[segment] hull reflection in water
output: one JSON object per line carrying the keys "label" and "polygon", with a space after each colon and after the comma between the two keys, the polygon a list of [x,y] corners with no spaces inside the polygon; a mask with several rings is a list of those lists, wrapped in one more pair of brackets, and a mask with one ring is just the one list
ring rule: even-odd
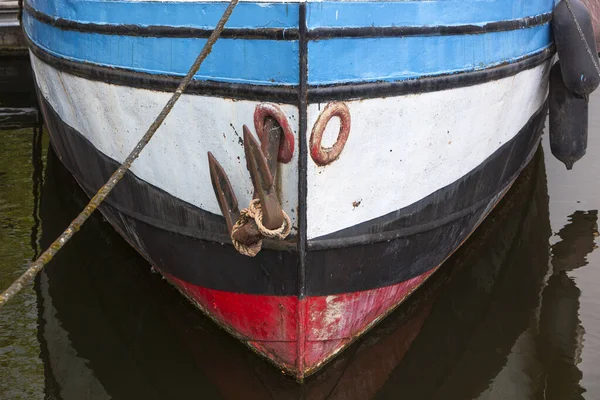
{"label": "hull reflection in water", "polygon": [[[284,377],[202,316],[157,275],[147,273],[146,263],[97,215],[41,275],[36,284],[39,301],[40,335],[45,366],[48,398],[179,398],[190,397],[238,399],[289,398],[318,399],[416,398],[529,398],[542,393],[546,380],[561,375],[564,392],[579,393],[577,361],[580,326],[577,316],[578,294],[567,285],[553,285],[564,271],[565,260],[577,251],[579,261],[593,248],[581,236],[581,228],[592,238],[596,228],[596,213],[573,217],[578,240],[570,243],[569,228],[553,248],[556,260],[552,269],[549,244],[550,231],[547,191],[543,157],[540,151],[478,231],[417,294],[320,372],[301,385]],[[87,201],[53,153],[49,155],[42,203],[43,247],[49,243]],[[561,296],[565,290],[576,297],[565,306]],[[560,319],[544,318],[562,310]]]}

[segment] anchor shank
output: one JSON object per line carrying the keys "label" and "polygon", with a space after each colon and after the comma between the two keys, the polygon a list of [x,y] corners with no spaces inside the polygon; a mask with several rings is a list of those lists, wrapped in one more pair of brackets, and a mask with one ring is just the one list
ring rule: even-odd
{"label": "anchor shank", "polygon": [[261,142],[261,149],[266,159],[269,170],[274,180],[276,178],[278,161],[277,159],[281,140],[283,135],[283,130],[274,118],[266,117],[264,125],[264,134],[262,138],[267,138]]}
{"label": "anchor shank", "polygon": [[[248,128],[244,125],[243,129],[244,133],[244,147],[246,155],[247,167],[250,173],[255,191],[255,195],[260,199],[263,213],[262,223],[268,229],[278,229],[283,223],[283,215],[281,206],[274,187],[274,181],[266,158],[262,151],[258,142],[250,132]],[[272,155],[276,162],[276,151]]]}

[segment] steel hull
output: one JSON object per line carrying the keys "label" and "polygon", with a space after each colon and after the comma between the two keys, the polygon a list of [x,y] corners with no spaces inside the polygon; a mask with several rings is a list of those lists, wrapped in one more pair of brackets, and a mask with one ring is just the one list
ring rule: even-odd
{"label": "steel hull", "polygon": [[[418,20],[414,26],[351,27],[351,15],[362,13],[364,4],[327,3],[322,10],[309,12],[316,3],[269,3],[262,14],[238,14],[207,63],[145,151],[100,209],[118,232],[170,282],[219,325],[285,371],[301,379],[317,370],[406,299],[467,239],[506,192],[537,150],[545,116],[549,64],[553,52],[548,19],[553,1],[538,0],[511,9],[505,19],[477,26],[476,22],[490,12],[498,15],[509,0],[496,0],[485,7],[478,1],[468,13],[457,17],[444,8],[459,5],[445,1],[423,2],[436,26]],[[33,0],[26,4],[24,19],[41,106],[56,154],[90,197],[119,165],[165,102],[194,49],[203,44],[205,27],[181,27],[189,10],[215,11],[212,3],[125,2],[102,11],[95,2],[78,3],[71,16],[61,16],[60,0],[50,5]],[[290,158],[278,165],[277,189],[283,210],[291,216],[292,234],[286,241],[265,241],[263,250],[253,259],[235,252],[210,181],[206,152],[212,152],[222,164],[243,207],[252,197],[253,188],[245,166],[240,126],[251,123],[254,110],[266,103],[277,105],[288,120],[295,145]],[[311,137],[326,104],[343,103],[351,118],[349,135],[336,158],[323,163],[318,148],[327,148],[327,132],[317,146]],[[170,7],[174,20],[143,24],[153,7]],[[391,15],[403,15],[414,2],[386,3]],[[259,19],[271,15],[286,27],[258,28]],[[387,15],[370,10],[366,15],[385,26]],[[119,14],[117,7],[135,8],[136,14]],[[341,22],[330,19],[333,11],[343,12]],[[247,1],[240,8],[257,6]],[[279,57],[265,57],[275,51]]]}

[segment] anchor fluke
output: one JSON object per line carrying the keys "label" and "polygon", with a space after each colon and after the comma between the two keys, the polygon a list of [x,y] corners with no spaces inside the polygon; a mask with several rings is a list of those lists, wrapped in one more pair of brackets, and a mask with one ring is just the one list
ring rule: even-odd
{"label": "anchor fluke", "polygon": [[[243,144],[247,168],[249,172],[254,189],[253,198],[248,207],[239,211],[238,202],[226,173],[212,153],[208,152],[209,167],[212,185],[221,211],[226,220],[227,228],[234,246],[241,254],[253,257],[261,250],[263,238],[283,240],[290,234],[292,224],[290,218],[283,210],[274,185],[278,162],[281,151],[281,142],[285,135],[285,131],[277,119],[270,115],[255,115],[255,125],[260,129],[257,133],[261,140],[256,139],[247,126],[243,125]],[[259,110],[266,110],[271,108],[265,106]]]}
{"label": "anchor fluke", "polygon": [[225,172],[220,164],[211,152],[208,152],[209,167],[212,185],[222,213],[226,220],[228,232],[231,233],[233,226],[238,219],[240,214],[238,206],[238,202],[229,180]]}

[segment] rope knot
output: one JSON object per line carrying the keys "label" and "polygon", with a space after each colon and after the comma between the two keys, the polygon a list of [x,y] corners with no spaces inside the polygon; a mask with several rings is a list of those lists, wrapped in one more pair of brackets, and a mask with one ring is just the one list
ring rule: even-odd
{"label": "rope knot", "polygon": [[250,203],[248,207],[241,210],[239,219],[236,222],[231,231],[231,238],[234,246],[239,253],[251,257],[256,256],[262,247],[262,237],[257,242],[249,244],[244,244],[238,241],[234,238],[237,231],[252,220],[256,223],[258,230],[263,237],[273,239],[284,240],[289,234],[291,230],[291,221],[289,216],[282,210],[284,220],[282,224],[279,228],[272,230],[265,227],[262,222],[263,216],[262,206],[259,199],[253,199]]}

